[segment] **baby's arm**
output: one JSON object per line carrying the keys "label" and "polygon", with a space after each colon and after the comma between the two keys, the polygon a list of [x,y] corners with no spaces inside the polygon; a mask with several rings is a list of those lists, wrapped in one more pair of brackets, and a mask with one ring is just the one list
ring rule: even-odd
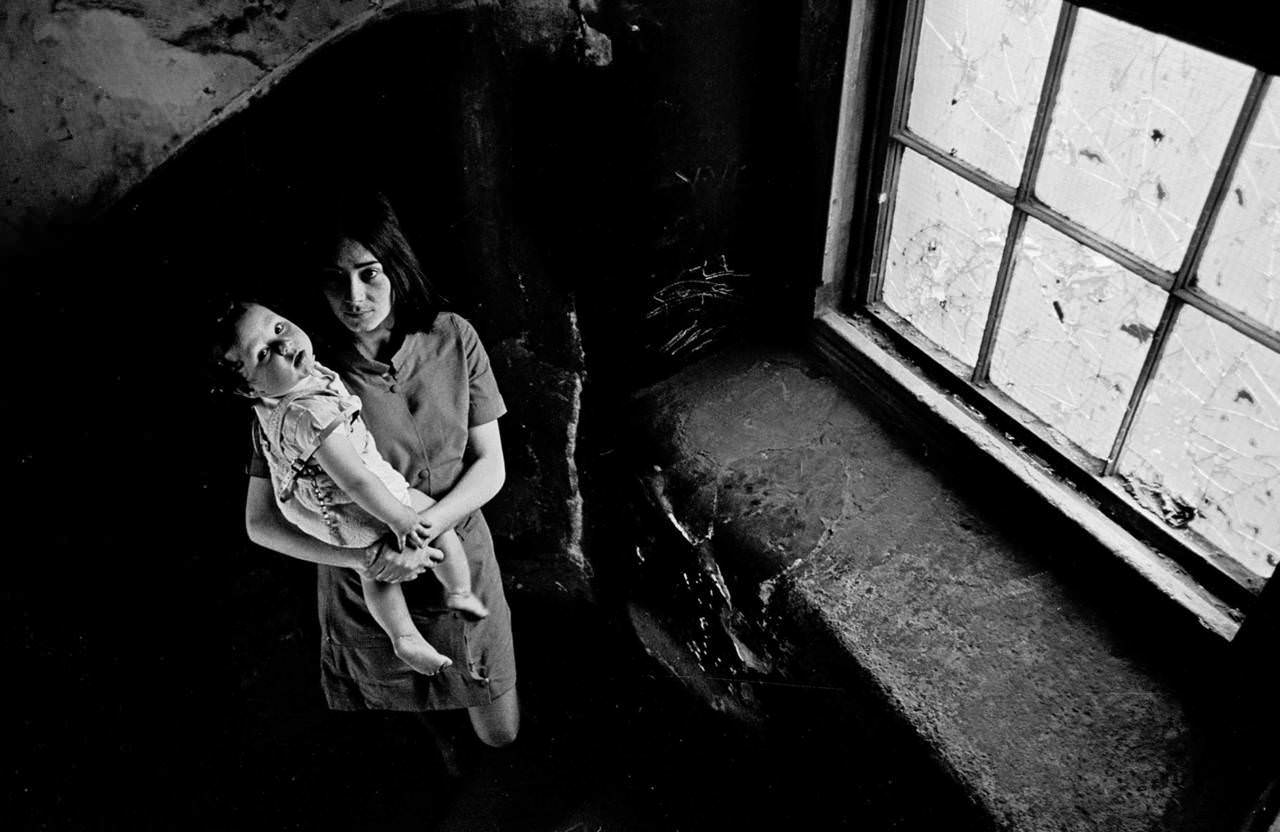
{"label": "baby's arm", "polygon": [[416,512],[396,499],[381,480],[366,467],[347,436],[336,430],[327,436],[316,452],[314,458],[339,487],[367,512],[387,524],[403,547],[406,538],[416,549],[427,545],[429,530],[421,521]]}

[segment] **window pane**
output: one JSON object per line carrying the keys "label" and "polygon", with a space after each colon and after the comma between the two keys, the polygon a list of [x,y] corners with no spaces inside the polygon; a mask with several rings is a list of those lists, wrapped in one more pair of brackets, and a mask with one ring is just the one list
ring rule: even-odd
{"label": "window pane", "polygon": [[901,162],[884,282],[883,301],[935,343],[971,367],[976,360],[1012,209],[1004,202],[907,149]]}
{"label": "window pane", "polygon": [[1036,220],[1029,219],[1024,230],[993,354],[991,379],[998,387],[1097,458],[1108,455],[1165,303],[1165,292]]}
{"label": "window pane", "polygon": [[1280,166],[1280,92],[1273,83],[1268,92],[1240,160],[1202,258],[1197,282],[1205,291],[1237,309],[1274,328],[1280,328]]}
{"label": "window pane", "polygon": [[1089,11],[1081,10],[1069,49],[1036,189],[1037,196],[1053,208],[1164,269],[1177,270],[1253,75],[1249,67]]}
{"label": "window pane", "polygon": [[1139,502],[1175,525],[1188,525],[1260,576],[1267,577],[1274,569],[1280,548],[1280,356],[1188,306],[1181,312],[1118,469]]}
{"label": "window pane", "polygon": [[908,129],[1012,186],[1018,183],[1041,90],[1060,6],[1059,0],[1022,0],[1013,4],[1000,0],[927,0],[924,10],[908,119]]}

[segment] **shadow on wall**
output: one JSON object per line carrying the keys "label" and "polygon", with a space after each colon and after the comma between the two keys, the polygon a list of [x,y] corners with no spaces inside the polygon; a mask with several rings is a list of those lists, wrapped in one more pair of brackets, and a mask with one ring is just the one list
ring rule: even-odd
{"label": "shadow on wall", "polygon": [[[23,408],[13,457],[20,493],[14,550],[33,553],[17,569],[4,614],[19,646],[21,689],[19,734],[35,752],[22,764],[19,787],[51,817],[150,817],[173,802],[192,813],[180,787],[255,747],[248,738],[280,737],[325,717],[315,681],[312,572],[250,547],[241,528],[247,412],[209,397],[199,371],[206,351],[197,326],[218,297],[285,287],[297,268],[291,244],[319,193],[331,182],[376,182],[388,193],[431,276],[484,338],[512,413],[502,422],[510,477],[491,514],[509,590],[541,602],[573,602],[591,593],[582,540],[584,501],[576,464],[588,433],[594,449],[617,441],[607,403],[699,352],[652,349],[701,320],[718,339],[756,319],[753,288],[724,297],[725,280],[758,287],[780,271],[792,239],[787,135],[759,125],[784,123],[794,64],[796,9],[753,10],[738,0],[689,9],[614,3],[598,22],[612,38],[612,63],[602,66],[600,41],[556,55],[520,44],[493,8],[377,24],[311,59],[255,104],[196,141],[67,248],[12,267],[21,315],[11,324],[12,380]],[[709,289],[674,306],[678,283],[703,276]],[[148,800],[118,785],[124,772],[156,789]],[[582,419],[584,390],[602,405]],[[56,598],[35,591],[53,580]]]}
{"label": "shadow on wall", "polygon": [[[286,558],[265,554],[248,544],[242,524],[249,413],[237,402],[214,400],[205,388],[203,325],[225,295],[280,296],[298,276],[294,242],[318,196],[335,184],[374,183],[386,190],[426,268],[457,309],[474,321],[492,357],[513,415],[504,420],[510,483],[491,514],[519,517],[498,530],[508,586],[567,600],[586,595],[586,575],[577,541],[579,504],[572,455],[583,364],[568,287],[531,277],[503,206],[508,136],[501,90],[502,50],[491,22],[468,15],[447,15],[370,28],[306,63],[265,98],[194,143],[69,249],[23,268],[23,320],[16,338],[37,364],[16,456],[24,493],[14,514],[35,519],[16,544],[64,567],[19,572],[22,594],[5,606],[23,658],[18,678],[39,682],[25,691],[20,746],[35,749],[20,769],[26,796],[49,821],[88,817],[171,819],[216,808],[217,795],[192,785],[207,777],[221,784],[260,749],[327,719],[316,679],[315,574]],[[28,591],[49,578],[59,585],[47,604]],[[142,795],[121,784],[151,783]]]}

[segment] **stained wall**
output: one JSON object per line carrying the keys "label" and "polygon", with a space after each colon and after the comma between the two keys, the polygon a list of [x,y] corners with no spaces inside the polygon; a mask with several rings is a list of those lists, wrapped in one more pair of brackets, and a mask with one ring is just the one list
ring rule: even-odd
{"label": "stained wall", "polygon": [[[199,782],[224,782],[227,768],[265,772],[276,749],[328,720],[314,680],[314,589],[307,569],[251,546],[242,535],[244,414],[207,394],[199,322],[221,294],[242,289],[281,290],[293,278],[289,245],[312,199],[333,183],[372,182],[388,192],[414,245],[451,301],[482,333],[511,411],[502,421],[509,477],[490,514],[524,644],[543,644],[548,610],[568,625],[557,637],[588,638],[569,612],[615,590],[602,577],[614,555],[592,532],[594,506],[612,499],[591,474],[625,438],[616,415],[628,393],[731,338],[784,333],[805,323],[805,271],[817,256],[811,223],[825,202],[820,173],[838,68],[839,12],[822,4],[581,2],[53,3],[18,2],[0,11],[0,272],[12,299],[9,339],[20,429],[14,444],[16,549],[33,553],[15,572],[3,614],[18,647],[21,709],[20,735],[34,751],[17,769],[20,804],[37,818],[114,817],[154,822],[160,809],[199,813],[220,801]],[[168,797],[150,802],[120,782],[150,783]],[[249,775],[227,787],[241,796],[256,788]],[[56,604],[35,589],[56,580]]]}

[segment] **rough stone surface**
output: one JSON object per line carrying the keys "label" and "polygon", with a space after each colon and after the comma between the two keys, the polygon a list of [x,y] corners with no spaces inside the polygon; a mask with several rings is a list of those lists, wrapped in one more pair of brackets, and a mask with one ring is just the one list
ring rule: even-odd
{"label": "rough stone surface", "polygon": [[[379,3],[348,0],[216,0],[204,3],[193,0],[12,0],[0,12],[0,255],[36,253],[56,241],[59,230],[84,221],[112,204],[198,134],[283,76],[301,57],[368,24],[396,14],[495,4],[460,0],[388,0]],[[578,19],[565,0],[518,0],[501,4],[505,22],[520,40],[547,52],[578,36]]]}
{"label": "rough stone surface", "polygon": [[[655,635],[652,616],[637,622],[637,633],[666,666],[703,667],[689,687],[718,710],[763,717],[756,697],[723,702],[755,678],[819,684],[828,670],[812,664],[809,644],[829,639],[862,693],[879,702],[916,737],[996,829],[1047,830],[1169,828],[1204,787],[1199,779],[1208,728],[1197,718],[1184,687],[1125,639],[1048,557],[1057,544],[1020,530],[1018,518],[999,515],[1000,500],[974,500],[976,482],[946,474],[797,354],[755,351],[715,358],[645,392],[639,400],[637,464],[652,519],[665,519],[697,554],[674,554],[679,544],[650,537],[639,555],[650,575],[665,568],[653,561],[666,557],[674,596],[697,574],[714,575],[722,597],[692,595],[668,608],[663,633]],[[680,620],[719,621],[720,627],[680,627]],[[713,681],[727,673],[741,681],[735,686]],[[716,656],[712,644],[717,640],[733,643]]]}

